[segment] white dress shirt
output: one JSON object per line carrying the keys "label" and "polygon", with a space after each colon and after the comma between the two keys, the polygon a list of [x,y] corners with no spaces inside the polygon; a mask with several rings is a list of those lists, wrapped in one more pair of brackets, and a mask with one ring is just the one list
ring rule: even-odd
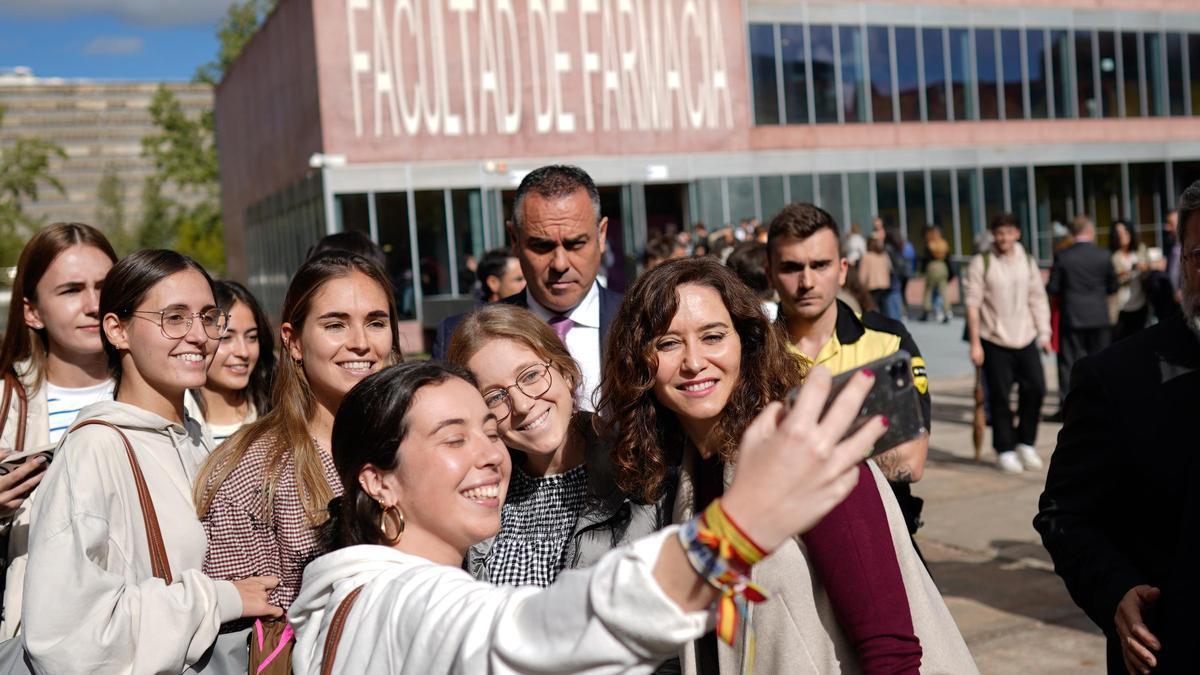
{"label": "white dress shirt", "polygon": [[[569,353],[577,363],[582,373],[582,381],[576,393],[579,409],[593,411],[598,393],[601,371],[600,298],[600,286],[594,283],[580,304],[565,314],[574,324],[567,333],[565,342]],[[541,306],[526,288],[525,294],[528,308],[547,323],[560,314]]]}

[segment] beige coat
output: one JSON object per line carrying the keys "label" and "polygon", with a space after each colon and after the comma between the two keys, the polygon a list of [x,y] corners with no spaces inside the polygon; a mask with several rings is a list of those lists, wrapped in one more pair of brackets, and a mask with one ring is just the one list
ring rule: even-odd
{"label": "beige coat", "polygon": [[[803,542],[796,536],[753,568],[752,578],[769,592],[770,600],[750,607],[750,619],[756,638],[754,673],[820,674],[860,672],[855,652],[838,623],[828,596],[807,558]],[[921,673],[967,675],[979,672],[953,619],[926,569],[914,550],[900,509],[886,480],[873,462],[868,462],[885,507],[912,615],[914,629],[923,649]],[[741,675],[748,672],[744,659],[744,632],[740,632],[732,648],[718,641],[719,668],[722,675]],[[692,516],[693,490],[689,463],[685,461],[675,501],[675,522],[681,522]],[[697,674],[694,649],[689,645],[680,652],[684,675]],[[726,483],[732,478],[732,470],[727,468]]]}
{"label": "beige coat", "polygon": [[[21,600],[27,560],[30,515],[37,493],[36,489],[23,503],[12,517],[2,525],[10,528],[2,618],[0,618],[0,639],[8,639],[16,633],[21,610]],[[23,452],[49,444],[49,423],[46,387],[35,387],[31,360],[17,363],[15,370],[26,391],[27,401],[26,434]],[[6,412],[7,420],[0,442],[0,447],[13,448],[17,431],[18,400],[15,393]]]}

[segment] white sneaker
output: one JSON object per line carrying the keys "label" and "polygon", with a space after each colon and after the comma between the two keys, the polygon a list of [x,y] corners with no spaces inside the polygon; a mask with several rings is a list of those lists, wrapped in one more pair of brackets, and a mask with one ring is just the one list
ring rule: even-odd
{"label": "white sneaker", "polygon": [[1018,444],[1015,449],[1018,456],[1025,469],[1033,471],[1039,470],[1043,468],[1043,462],[1035,448],[1026,444]]}
{"label": "white sneaker", "polygon": [[1004,473],[1013,474],[1019,474],[1023,472],[1024,468],[1021,460],[1017,458],[1017,453],[1012,451],[1007,451],[998,454],[997,463],[999,467]]}

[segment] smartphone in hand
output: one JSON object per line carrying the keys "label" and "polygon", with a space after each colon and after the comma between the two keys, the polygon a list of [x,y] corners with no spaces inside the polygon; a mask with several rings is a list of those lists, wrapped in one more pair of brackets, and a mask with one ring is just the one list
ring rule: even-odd
{"label": "smartphone in hand", "polygon": [[[858,368],[835,376],[825,410],[829,408],[834,400],[854,374],[864,369],[870,369],[875,375],[874,383],[858,415],[845,436],[852,435],[874,416],[884,416],[889,420],[886,432],[876,443],[871,452],[872,457],[927,433],[921,409],[920,399],[913,380],[911,357],[904,349],[892,354]],[[799,394],[800,386],[788,393],[787,404],[790,409]]]}
{"label": "smartphone in hand", "polygon": [[19,452],[7,454],[0,457],[0,476],[4,476],[20,467],[25,462],[39,456],[43,456],[48,464],[52,460],[56,448],[56,444],[48,444],[23,452]]}

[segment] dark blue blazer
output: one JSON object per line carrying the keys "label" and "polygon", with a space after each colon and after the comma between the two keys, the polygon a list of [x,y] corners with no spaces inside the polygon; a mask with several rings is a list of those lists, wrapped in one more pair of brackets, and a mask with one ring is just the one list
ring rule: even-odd
{"label": "dark blue blazer", "polygon": [[[600,286],[599,305],[601,360],[603,359],[607,343],[608,329],[613,317],[619,309],[623,295]],[[467,313],[459,313],[446,318],[439,324],[431,354],[434,359],[444,359],[452,333]],[[524,308],[528,308],[525,290],[497,301],[518,306]]]}

